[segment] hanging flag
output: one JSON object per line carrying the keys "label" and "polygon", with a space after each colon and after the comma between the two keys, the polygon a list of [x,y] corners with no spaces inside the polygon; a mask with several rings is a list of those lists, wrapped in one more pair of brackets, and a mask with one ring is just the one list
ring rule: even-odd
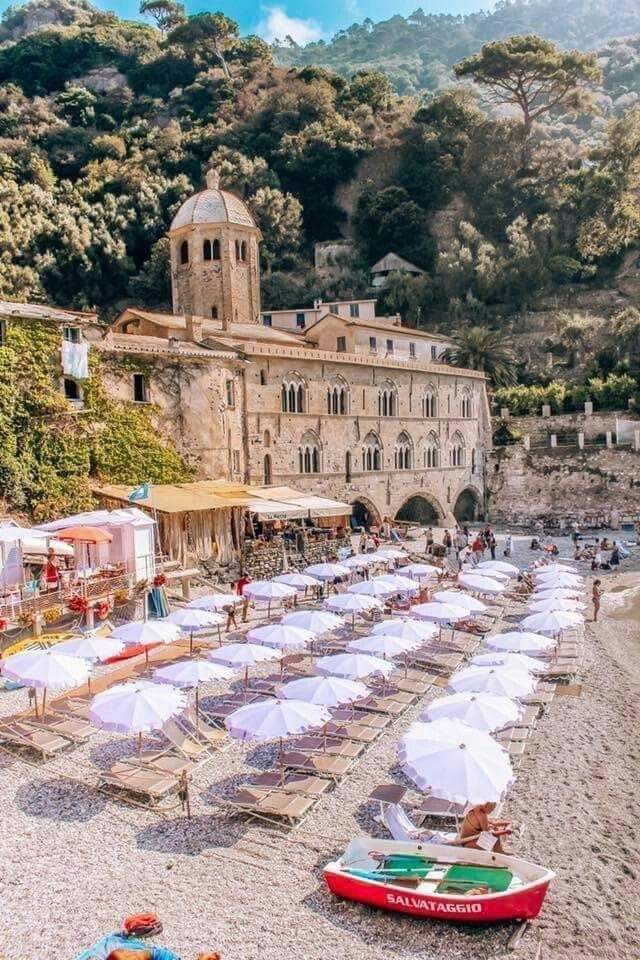
{"label": "hanging flag", "polygon": [[150,484],[146,482],[137,487],[129,494],[128,499],[129,502],[133,502],[150,499]]}

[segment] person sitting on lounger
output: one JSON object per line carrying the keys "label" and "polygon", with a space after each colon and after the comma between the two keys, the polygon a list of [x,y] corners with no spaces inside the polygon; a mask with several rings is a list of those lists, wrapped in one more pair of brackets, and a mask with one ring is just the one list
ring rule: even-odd
{"label": "person sitting on lounger", "polygon": [[[465,847],[481,848],[477,841],[480,833],[490,833],[497,839],[493,848],[494,852],[505,854],[511,852],[504,849],[501,842],[501,837],[511,833],[510,821],[504,820],[491,819],[489,816],[496,807],[496,803],[485,803],[474,806],[467,811],[460,829],[460,839]],[[465,838],[469,838],[468,842],[464,842]]]}

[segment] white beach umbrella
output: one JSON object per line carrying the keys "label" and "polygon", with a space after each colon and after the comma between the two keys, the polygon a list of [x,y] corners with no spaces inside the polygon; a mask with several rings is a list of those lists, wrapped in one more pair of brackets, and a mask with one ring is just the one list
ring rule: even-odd
{"label": "white beach umbrella", "polygon": [[584,622],[584,616],[576,611],[565,611],[558,610],[532,614],[524,618],[520,624],[522,628],[528,630],[556,636],[567,630],[581,626]]}
{"label": "white beach umbrella", "polygon": [[381,603],[374,597],[350,593],[345,593],[329,597],[325,602],[325,607],[329,610],[334,612],[351,614],[352,618],[352,626],[355,622],[355,616],[360,613],[369,612],[374,609],[381,609]]}
{"label": "white beach umbrella", "polygon": [[161,729],[168,720],[185,709],[186,705],[185,695],[173,685],[156,683],[146,680],[137,680],[117,684],[97,694],[90,703],[89,718],[92,723],[100,728],[116,732],[138,734],[138,750],[140,751],[142,734]]}
{"label": "white beach umbrella", "polygon": [[350,569],[362,569],[372,565],[371,555],[365,554],[357,554],[340,561],[341,565],[349,568]]}
{"label": "white beach umbrella", "polygon": [[519,653],[531,656],[541,656],[556,645],[553,639],[534,632],[515,630],[489,636],[485,640],[486,646],[492,649],[504,652]]}
{"label": "white beach umbrella", "polygon": [[387,574],[376,578],[378,582],[387,584],[393,587],[393,592],[401,594],[413,594],[418,592],[420,588],[414,579],[406,576],[395,574]]}
{"label": "white beach umbrella", "polygon": [[319,586],[321,582],[316,578],[303,573],[295,572],[279,574],[278,576],[274,577],[274,582],[284,584],[293,587],[298,591],[305,591],[306,589]]}
{"label": "white beach umbrella", "polygon": [[506,588],[505,583],[491,577],[472,574],[470,573],[463,573],[458,576],[458,582],[468,589],[476,593],[492,595],[498,595],[504,592]]}
{"label": "white beach umbrella", "polygon": [[320,658],[315,662],[315,672],[321,675],[329,675],[352,679],[362,679],[369,676],[380,676],[386,679],[396,668],[395,664],[385,660],[365,654],[352,652],[331,655]]}
{"label": "white beach umbrella", "polygon": [[578,575],[578,570],[574,565],[565,563],[551,562],[532,569],[531,574],[535,578],[553,573],[566,573],[574,575]]}
{"label": "white beach umbrella", "polygon": [[339,616],[323,610],[298,610],[289,613],[282,617],[281,622],[283,624],[299,627],[318,635],[331,632],[344,626],[344,620]]}
{"label": "white beach umbrella", "polygon": [[504,586],[508,585],[511,579],[511,575],[497,570],[487,571],[489,570],[481,570],[476,566],[469,564],[464,564],[461,568],[460,575],[470,575],[476,577],[485,577],[493,581],[496,581]]}
{"label": "white beach umbrella", "polygon": [[305,573],[321,581],[331,581],[343,577],[348,576],[351,572],[350,568],[338,563],[320,563],[318,564],[313,564],[305,568]]}
{"label": "white beach umbrella", "polygon": [[231,593],[217,593],[196,598],[190,601],[187,606],[192,609],[200,609],[216,611],[242,604],[244,602],[242,595]]}
{"label": "white beach umbrella", "polygon": [[544,673],[546,669],[546,665],[543,661],[524,654],[498,651],[488,651],[474,656],[469,663],[478,666],[503,666],[532,673]]}
{"label": "white beach umbrella", "polygon": [[407,575],[417,580],[426,579],[437,579],[441,571],[438,568],[428,564],[412,563],[402,568],[403,574]]}
{"label": "white beach umbrella", "polygon": [[271,580],[259,580],[248,583],[243,589],[243,595],[252,599],[266,602],[270,605],[271,602],[280,602],[284,600],[292,598],[296,595],[296,589],[286,584],[275,582]]}
{"label": "white beach umbrella", "polygon": [[204,683],[209,683],[233,679],[234,671],[227,667],[209,660],[192,658],[186,660],[176,661],[166,665],[154,671],[154,681],[171,684],[176,688],[195,689],[195,703],[196,723],[199,719],[199,686]]}
{"label": "white beach umbrella", "polygon": [[576,599],[583,595],[583,591],[579,588],[554,588],[550,586],[545,588],[536,589],[530,596],[530,600],[534,601],[546,599],[552,599],[563,598]]}
{"label": "white beach umbrella", "polygon": [[449,603],[458,606],[463,606],[470,614],[479,614],[485,612],[487,608],[486,604],[474,597],[460,591],[450,590],[437,591],[434,595],[434,601],[442,603]]}
{"label": "white beach umbrella", "polygon": [[393,558],[385,555],[380,551],[378,551],[367,555],[372,565],[379,564],[386,565],[387,567],[392,566],[395,562]]}
{"label": "white beach umbrella", "polygon": [[[90,667],[88,660],[59,651],[54,647],[43,650],[31,650],[9,656],[2,664],[2,675],[6,678],[30,687],[43,689],[42,713],[44,717],[46,702],[46,694],[49,689],[61,690],[75,687],[87,681],[89,677]],[[34,708],[37,716],[37,700]]]}
{"label": "white beach umbrella", "polygon": [[375,625],[371,632],[376,635],[394,636],[416,641],[422,643],[427,640],[432,639],[437,635],[438,631],[437,627],[433,623],[407,618],[394,619],[389,620],[385,620]]}
{"label": "white beach umbrella", "polygon": [[555,573],[551,572],[542,576],[538,576],[535,581],[536,589],[565,587],[568,588],[582,588],[584,584],[583,578],[567,573]]}
{"label": "white beach umbrella", "polygon": [[490,733],[517,721],[521,713],[521,707],[517,702],[506,697],[483,693],[472,693],[464,692],[441,697],[430,703],[419,719],[425,721],[434,721],[442,718],[459,720],[475,729]]}
{"label": "white beach umbrella", "polygon": [[377,550],[377,555],[383,557],[387,559],[394,560],[407,559],[407,554],[403,550],[396,548],[382,548]]}
{"label": "white beach umbrella", "polygon": [[264,662],[280,660],[282,656],[281,652],[266,646],[250,643],[231,643],[208,652],[207,657],[215,663],[220,663],[232,668],[243,669],[245,673],[244,678],[245,690],[248,686],[248,674],[249,668]]}
{"label": "white beach umbrella", "polygon": [[283,766],[282,743],[284,739],[314,729],[320,728],[331,720],[331,715],[327,707],[299,700],[269,698],[264,700],[244,705],[229,715],[225,721],[225,726],[232,737],[243,740],[251,740],[261,742],[277,740],[279,763],[282,776],[284,772]]}
{"label": "white beach umbrella", "polygon": [[516,577],[520,572],[517,566],[508,562],[499,560],[484,560],[478,563],[477,568],[479,570],[489,572],[495,572],[507,574],[510,577]]}
{"label": "white beach umbrella", "polygon": [[435,796],[462,805],[499,801],[514,780],[513,771],[506,751],[485,732],[479,731],[457,720],[441,719],[427,723],[413,723],[400,742],[398,752],[404,771],[421,790],[428,791]]}
{"label": "white beach umbrella", "polygon": [[169,644],[175,642],[180,636],[180,627],[176,624],[167,622],[166,618],[157,620],[130,621],[115,628],[110,636],[115,639],[122,640],[126,646],[145,646],[145,657],[148,667],[148,646],[156,644]]}
{"label": "white beach umbrella", "polygon": [[177,610],[169,614],[166,619],[166,622],[175,624],[180,628],[181,632],[189,634],[190,644],[190,654],[193,650],[193,634],[202,630],[214,627],[218,627],[218,636],[220,640],[220,625],[225,622],[225,617],[221,614],[200,608],[192,608],[186,607]]}
{"label": "white beach umbrella", "polygon": [[313,642],[316,636],[313,632],[295,626],[282,623],[275,623],[251,629],[247,635],[249,641],[277,649],[284,650],[290,649],[295,650],[303,650]]}
{"label": "white beach umbrella", "polygon": [[468,617],[468,611],[465,607],[448,603],[430,602],[431,603],[419,604],[411,608],[412,616],[417,616],[422,619],[435,622],[453,624]]}
{"label": "white beach umbrella", "polygon": [[363,683],[335,676],[313,676],[311,677],[303,677],[284,684],[279,691],[279,696],[289,699],[296,699],[328,707],[335,707],[349,703],[353,703],[368,696],[370,691]]}
{"label": "white beach umbrella", "polygon": [[359,652],[381,657],[387,659],[399,656],[404,656],[421,645],[422,641],[411,640],[391,635],[374,634],[356,639],[347,643],[347,650],[351,652]]}
{"label": "white beach umbrella", "polygon": [[93,662],[98,661],[103,662],[121,653],[125,647],[124,642],[115,638],[98,636],[94,633],[88,633],[56,644],[56,651]]}
{"label": "white beach umbrella", "polygon": [[375,578],[371,580],[367,580],[353,584],[348,587],[348,593],[367,597],[382,598],[388,597],[396,592],[393,586],[386,582],[381,578]]}
{"label": "white beach umbrella", "polygon": [[582,602],[573,598],[559,598],[535,599],[529,600],[526,607],[533,613],[540,613],[558,610],[579,612],[585,609],[586,605]]}
{"label": "white beach umbrella", "polygon": [[450,678],[448,686],[449,690],[460,693],[464,692],[487,693],[506,697],[513,699],[527,696],[533,691],[536,681],[528,672],[504,666],[484,667],[474,665],[461,670]]}

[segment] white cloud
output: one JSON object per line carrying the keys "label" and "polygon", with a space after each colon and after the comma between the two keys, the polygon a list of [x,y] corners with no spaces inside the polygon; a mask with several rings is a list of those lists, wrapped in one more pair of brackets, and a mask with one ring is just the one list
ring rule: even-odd
{"label": "white cloud", "polygon": [[268,42],[272,42],[277,38],[283,41],[286,36],[290,36],[297,43],[303,45],[322,38],[323,32],[318,23],[312,19],[302,19],[288,16],[284,8],[277,6],[265,7],[263,17],[255,31]]}

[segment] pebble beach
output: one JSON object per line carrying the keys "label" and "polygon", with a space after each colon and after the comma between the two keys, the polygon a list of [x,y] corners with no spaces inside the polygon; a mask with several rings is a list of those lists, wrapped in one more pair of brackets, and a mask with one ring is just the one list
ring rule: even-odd
{"label": "pebble beach", "polygon": [[[414,704],[365,751],[350,774],[320,801],[302,825],[286,833],[228,816],[218,800],[250,771],[265,768],[273,761],[273,747],[238,743],[193,774],[190,821],[177,810],[163,817],[142,808],[114,802],[85,784],[97,769],[135,752],[134,739],[98,731],[87,744],[43,764],[32,764],[3,750],[0,754],[0,956],[5,960],[29,960],[46,956],[71,958],[118,925],[126,914],[154,910],[162,920],[164,932],[157,940],[188,960],[205,950],[218,951],[225,960],[378,960],[382,956],[399,960],[481,960],[511,956],[579,960],[595,957],[635,960],[640,956],[640,803],[640,751],[639,574],[621,573],[607,576],[601,621],[586,624],[584,662],[577,696],[556,696],[541,718],[505,806],[506,814],[525,827],[514,848],[519,854],[554,869],[557,874],[541,914],[513,953],[507,947],[514,925],[468,929],[382,913],[333,898],[325,888],[320,870],[357,833],[384,835],[374,819],[376,807],[366,799],[375,785],[397,779],[396,742],[437,689]],[[27,707],[25,690],[1,694],[0,711],[6,716]]]}

